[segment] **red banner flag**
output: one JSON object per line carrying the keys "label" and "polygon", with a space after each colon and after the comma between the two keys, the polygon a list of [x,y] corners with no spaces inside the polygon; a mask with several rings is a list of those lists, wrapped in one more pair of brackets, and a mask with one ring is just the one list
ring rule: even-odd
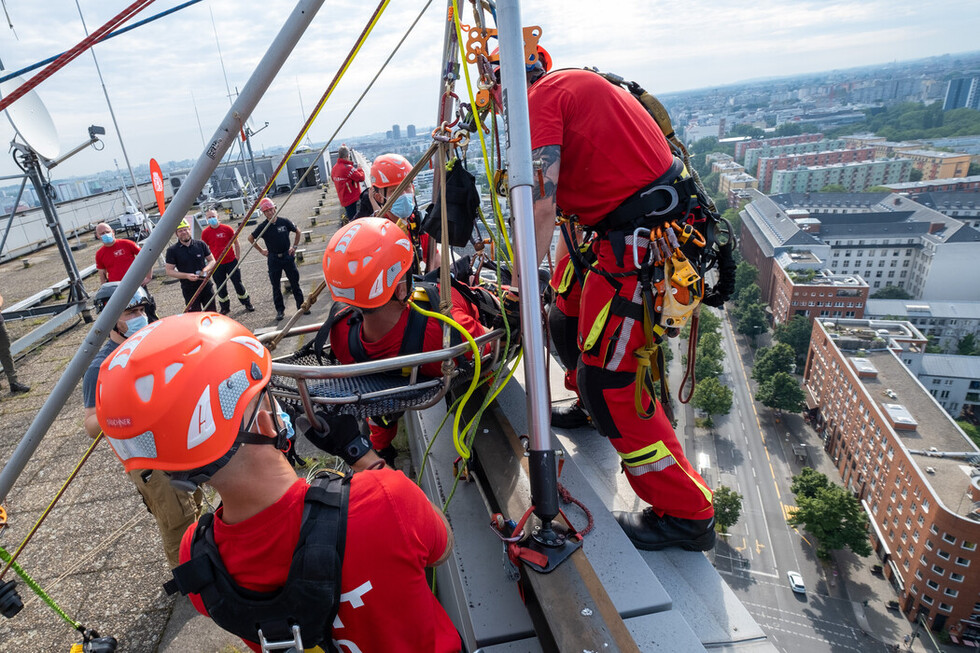
{"label": "red banner flag", "polygon": [[164,185],[162,173],[159,164],[155,159],[150,159],[150,169],[151,179],[160,215],[162,216],[165,210],[165,206]]}

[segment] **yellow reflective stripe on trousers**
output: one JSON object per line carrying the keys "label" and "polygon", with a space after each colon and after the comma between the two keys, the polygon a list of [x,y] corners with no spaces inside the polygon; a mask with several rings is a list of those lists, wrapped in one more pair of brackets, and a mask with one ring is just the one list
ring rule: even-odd
{"label": "yellow reflective stripe on trousers", "polygon": [[617,452],[626,466],[633,467],[654,463],[671,455],[669,450],[661,440],[638,450],[626,453],[622,452]]}
{"label": "yellow reflective stripe on trousers", "polygon": [[581,351],[589,351],[595,344],[601,336],[608,318],[612,301],[611,299],[602,309],[598,314],[590,330]]}

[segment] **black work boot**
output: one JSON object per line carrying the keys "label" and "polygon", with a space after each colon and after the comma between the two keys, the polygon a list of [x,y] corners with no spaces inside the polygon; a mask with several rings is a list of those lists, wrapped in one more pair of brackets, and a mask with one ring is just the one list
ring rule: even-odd
{"label": "black work boot", "polygon": [[231,311],[230,310],[230,301],[228,302],[220,302],[220,314],[225,315],[229,315]]}
{"label": "black work boot", "polygon": [[256,310],[255,309],[250,300],[246,300],[244,303],[244,307],[247,312],[253,312]]}
{"label": "black work boot", "polygon": [[276,321],[280,321],[285,318],[283,317],[285,316],[284,311],[278,311],[276,317]]}
{"label": "black work boot", "polygon": [[29,392],[31,388],[27,385],[16,381],[9,382],[10,388],[10,393],[12,394],[25,393]]}
{"label": "black work boot", "polygon": [[666,515],[659,517],[649,506],[640,513],[614,511],[613,515],[630,539],[639,550],[659,550],[673,546],[692,551],[707,551],[713,548],[715,541],[714,518],[699,520],[687,519]]}
{"label": "black work boot", "polygon": [[560,428],[569,429],[583,427],[589,425],[591,421],[589,416],[584,408],[580,399],[576,399],[574,403],[567,403],[557,407],[553,407],[551,411],[551,422],[552,426]]}

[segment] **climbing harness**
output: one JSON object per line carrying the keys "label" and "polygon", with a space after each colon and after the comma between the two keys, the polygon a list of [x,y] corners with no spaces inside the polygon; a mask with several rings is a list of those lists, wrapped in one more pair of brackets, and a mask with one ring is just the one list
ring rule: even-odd
{"label": "climbing harness", "polygon": [[259,592],[245,589],[235,582],[222,561],[214,536],[214,513],[208,513],[201,518],[196,526],[190,548],[190,559],[173,570],[173,579],[164,586],[167,593],[198,594],[209,616],[222,628],[246,640],[258,643],[263,652],[293,648],[298,652],[316,644],[327,651],[335,651],[329,634],[340,606],[341,590],[341,572],[345,546],[350,478],[335,472],[323,472],[312,481],[306,493],[300,532],[285,585],[272,592]]}

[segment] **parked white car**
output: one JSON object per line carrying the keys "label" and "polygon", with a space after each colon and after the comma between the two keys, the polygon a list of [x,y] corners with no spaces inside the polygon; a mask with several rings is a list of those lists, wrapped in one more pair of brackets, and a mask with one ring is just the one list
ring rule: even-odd
{"label": "parked white car", "polygon": [[789,571],[787,574],[789,584],[793,592],[805,595],[806,591],[802,575],[795,571]]}

